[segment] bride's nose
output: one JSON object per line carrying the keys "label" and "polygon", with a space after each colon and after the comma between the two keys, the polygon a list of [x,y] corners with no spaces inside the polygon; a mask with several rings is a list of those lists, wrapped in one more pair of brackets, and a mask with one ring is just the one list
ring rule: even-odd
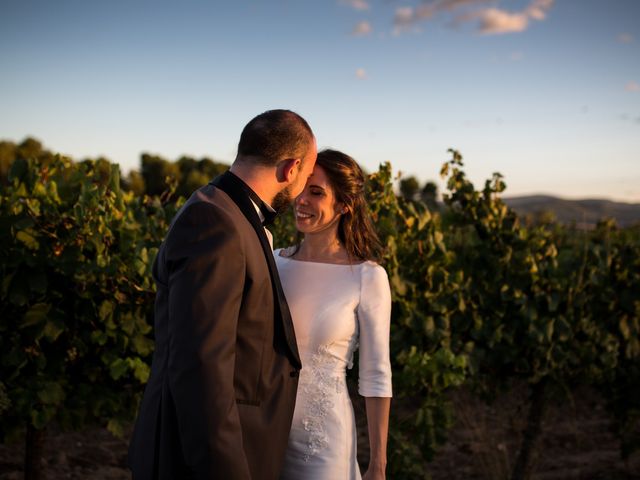
{"label": "bride's nose", "polygon": [[295,202],[297,205],[302,204],[306,204],[307,202],[305,193],[307,192],[303,191],[297,198],[296,196]]}

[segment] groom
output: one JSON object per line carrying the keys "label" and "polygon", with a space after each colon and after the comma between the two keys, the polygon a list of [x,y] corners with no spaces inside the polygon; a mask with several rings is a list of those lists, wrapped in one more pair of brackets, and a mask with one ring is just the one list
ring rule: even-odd
{"label": "groom", "polygon": [[317,151],[314,135],[306,121],[296,113],[286,110],[272,110],[257,116],[246,125],[240,137],[237,156],[229,171],[195,192],[177,214],[159,251],[152,270],[157,287],[155,306],[155,350],[150,376],[140,408],[129,450],[129,460],[134,480],[163,479],[254,479],[276,480],[284,457],[295,402],[300,361],[289,310],[281,287],[270,244],[263,222],[282,210],[302,191],[315,163]]}

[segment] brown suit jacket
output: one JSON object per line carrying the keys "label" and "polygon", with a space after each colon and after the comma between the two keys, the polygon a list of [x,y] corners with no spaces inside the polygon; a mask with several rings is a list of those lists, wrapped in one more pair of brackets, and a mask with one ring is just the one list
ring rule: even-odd
{"label": "brown suit jacket", "polygon": [[196,191],[177,214],[158,253],[153,270],[157,288],[154,325],[156,346],[150,376],[140,408],[129,451],[129,460],[134,480],[167,479],[277,479],[282,465],[294,408],[300,362],[289,312],[280,283],[270,247],[256,211],[247,193],[248,187],[228,171],[210,184]]}

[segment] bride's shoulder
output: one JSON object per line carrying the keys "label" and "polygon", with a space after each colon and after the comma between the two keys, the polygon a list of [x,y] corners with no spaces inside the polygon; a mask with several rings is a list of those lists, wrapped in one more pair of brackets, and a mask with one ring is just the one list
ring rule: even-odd
{"label": "bride's shoulder", "polygon": [[390,292],[390,283],[388,275],[385,269],[379,264],[373,261],[366,261],[361,266],[361,273],[360,280],[362,300],[367,302],[372,301],[378,301],[382,299],[388,299]]}
{"label": "bride's shoulder", "polygon": [[368,274],[375,277],[387,277],[387,273],[384,267],[376,262],[371,260],[367,260],[361,264],[363,273]]}

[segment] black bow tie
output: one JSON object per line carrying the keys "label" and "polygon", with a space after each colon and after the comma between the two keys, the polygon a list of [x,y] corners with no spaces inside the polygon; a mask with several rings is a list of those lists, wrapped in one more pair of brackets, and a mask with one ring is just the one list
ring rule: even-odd
{"label": "black bow tie", "polygon": [[277,212],[269,208],[265,202],[260,201],[259,208],[264,218],[261,225],[266,226],[271,225],[277,217]]}

